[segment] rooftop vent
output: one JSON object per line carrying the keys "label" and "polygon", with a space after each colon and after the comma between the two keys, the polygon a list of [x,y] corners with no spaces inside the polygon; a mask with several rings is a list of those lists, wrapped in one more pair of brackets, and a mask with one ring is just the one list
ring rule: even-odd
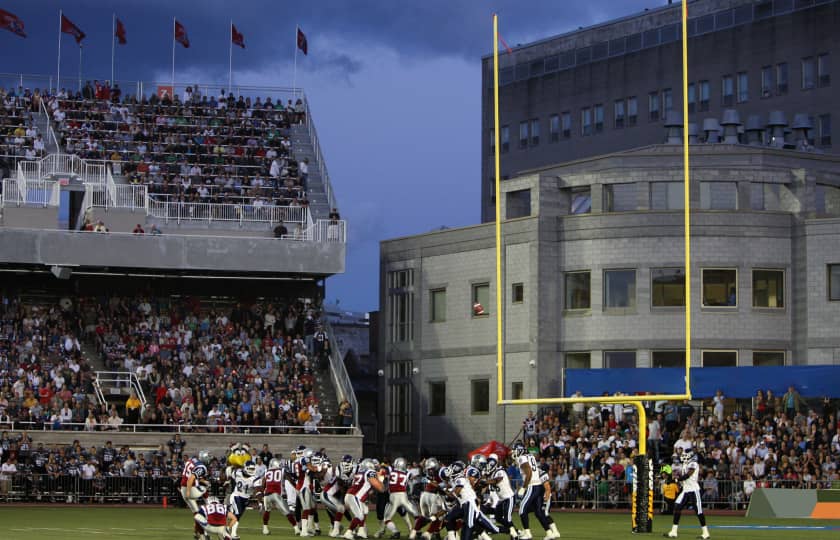
{"label": "rooftop vent", "polygon": [[724,136],[724,144],[739,144],[738,133],[738,129],[741,124],[740,118],[738,112],[733,109],[728,109],[724,111],[720,125],[723,126]]}
{"label": "rooftop vent", "polygon": [[793,123],[791,127],[794,133],[795,139],[796,149],[806,151],[811,149],[807,136],[807,132],[813,128],[813,123],[808,114],[802,113],[796,113],[794,117]]}
{"label": "rooftop vent", "polygon": [[764,124],[763,123],[760,115],[750,115],[747,119],[745,127],[746,136],[747,140],[747,144],[754,145],[762,145],[763,141]]}
{"label": "rooftop vent", "polygon": [[770,138],[769,145],[778,148],[784,148],[785,129],[787,125],[787,121],[784,112],[776,110],[769,113],[767,127],[770,128]]}
{"label": "rooftop vent", "polygon": [[698,144],[698,127],[696,123],[690,122],[688,125],[688,132],[689,144]]}
{"label": "rooftop vent", "polygon": [[721,128],[716,118],[706,118],[703,122],[703,130],[705,134],[706,138],[706,143],[712,144],[719,143],[720,134]]}
{"label": "rooftop vent", "polygon": [[665,126],[667,130],[667,135],[666,144],[677,145],[683,143],[683,122],[681,113],[672,110],[667,112],[665,122]]}

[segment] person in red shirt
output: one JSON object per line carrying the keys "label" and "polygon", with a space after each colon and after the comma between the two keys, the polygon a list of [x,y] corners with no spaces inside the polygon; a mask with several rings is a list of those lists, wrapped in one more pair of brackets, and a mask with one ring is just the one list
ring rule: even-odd
{"label": "person in red shirt", "polygon": [[47,383],[40,388],[38,392],[39,394],[39,400],[42,406],[48,407],[51,400],[54,394],[52,387],[52,383]]}

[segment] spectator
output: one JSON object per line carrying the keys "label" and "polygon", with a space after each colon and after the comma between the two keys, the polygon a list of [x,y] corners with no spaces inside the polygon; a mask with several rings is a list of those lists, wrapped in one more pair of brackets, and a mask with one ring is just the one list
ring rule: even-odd
{"label": "spectator", "polygon": [[724,419],[724,397],[721,390],[717,390],[715,395],[713,398],[713,408],[714,414],[717,419],[718,423],[723,423]]}
{"label": "spectator", "polygon": [[159,228],[158,228],[156,224],[152,224],[150,231],[150,234],[154,236],[163,234]]}
{"label": "spectator", "polygon": [[793,385],[791,385],[786,393],[782,397],[782,403],[787,417],[792,420],[799,413],[801,405],[805,402],[804,401],[795,389]]}
{"label": "spectator", "polygon": [[111,409],[109,416],[107,420],[108,429],[112,430],[116,430],[118,431],[123,423],[123,419],[117,415],[117,409]]}
{"label": "spectator", "polygon": [[105,233],[109,232],[107,228],[102,220],[99,220],[93,229],[93,232],[101,233]]}
{"label": "spectator", "polygon": [[142,226],[138,223],[133,230],[132,233],[136,235],[141,235],[145,234],[145,231]]}
{"label": "spectator", "polygon": [[142,404],[135,391],[131,389],[130,395],[125,404],[125,421],[129,424],[135,424],[139,423],[140,417],[140,409]]}

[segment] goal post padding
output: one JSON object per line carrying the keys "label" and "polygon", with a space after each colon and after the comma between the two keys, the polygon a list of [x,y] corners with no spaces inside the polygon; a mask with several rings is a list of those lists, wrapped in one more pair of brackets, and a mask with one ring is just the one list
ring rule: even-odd
{"label": "goal post padding", "polygon": [[653,502],[654,498],[653,487],[653,469],[652,460],[643,455],[635,456],[633,465],[634,469],[632,483],[632,502],[631,506],[632,520],[632,533],[651,533],[653,525]]}

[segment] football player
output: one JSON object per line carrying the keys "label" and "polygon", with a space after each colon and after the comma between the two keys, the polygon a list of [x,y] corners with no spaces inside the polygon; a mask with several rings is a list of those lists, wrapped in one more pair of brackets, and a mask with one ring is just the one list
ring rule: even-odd
{"label": "football player", "polygon": [[545,539],[559,538],[559,533],[551,517],[546,513],[547,501],[550,501],[550,491],[546,492],[544,483],[541,478],[542,473],[534,456],[528,452],[523,443],[515,442],[512,452],[521,472],[523,480],[523,486],[517,491],[521,498],[519,513],[523,528],[519,536],[520,540],[529,540],[533,538],[529,525],[529,514],[533,512],[546,532]]}
{"label": "football player", "polygon": [[392,533],[391,539],[399,539],[400,534],[392,519],[394,515],[399,509],[403,509],[405,512],[404,516],[408,529],[412,530],[412,521],[420,514],[413,502],[408,499],[407,488],[409,481],[411,477],[408,471],[408,465],[405,458],[400,457],[394,460],[393,464],[388,471],[388,477],[389,497],[384,514],[384,521],[388,531]]}
{"label": "football player", "polygon": [[198,512],[194,516],[196,523],[202,527],[206,535],[214,535],[217,540],[231,540],[227,530],[229,516],[226,508],[217,497],[209,497],[204,505],[200,507]]}
{"label": "football player", "polygon": [[484,471],[487,483],[490,485],[491,493],[492,507],[495,519],[501,526],[503,530],[508,530],[512,540],[517,538],[518,533],[512,521],[512,513],[514,505],[514,496],[509,477],[503,466],[500,466],[499,456],[493,452],[487,459],[487,464]]}
{"label": "football player", "polygon": [[238,540],[238,532],[239,522],[247,507],[250,499],[258,487],[261,487],[263,479],[256,476],[256,465],[253,461],[248,460],[241,469],[234,471],[232,480],[233,490],[230,499],[229,509],[230,519],[230,531],[232,540]]}
{"label": "football player", "polygon": [[345,496],[345,506],[350,512],[353,517],[349,527],[343,537],[348,540],[352,540],[356,534],[359,538],[368,538],[365,523],[367,512],[367,499],[372,490],[380,493],[384,492],[384,486],[377,476],[377,465],[372,459],[365,459],[359,465],[355,473],[351,484]]}
{"label": "football player", "polygon": [[341,522],[345,512],[345,508],[341,491],[341,481],[345,467],[344,459],[349,462],[349,466],[352,467],[352,459],[349,455],[344,457],[340,464],[332,464],[329,459],[325,459],[322,463],[321,467],[322,471],[322,476],[321,480],[322,484],[321,499],[332,519],[332,525],[330,529],[329,536],[334,538],[340,536]]}
{"label": "football player", "polygon": [[441,468],[439,461],[434,456],[426,459],[423,465],[424,487],[420,497],[420,515],[416,518],[414,526],[409,535],[409,540],[415,540],[417,533],[421,531],[424,526],[430,523],[429,531],[422,534],[424,540],[430,540],[434,536],[439,540],[439,532],[443,523],[440,518],[445,510],[444,500],[441,493],[439,484],[440,480],[439,475]]}
{"label": "football player", "polygon": [[710,537],[703,510],[700,492],[699,475],[700,467],[693,449],[685,448],[680,455],[680,464],[675,471],[678,481],[682,484],[682,489],[675,502],[673,517],[673,523],[670,531],[663,536],[673,538],[678,538],[678,527],[682,509],[687,506],[694,506],[701,528],[701,538],[705,540]]}
{"label": "football player", "polygon": [[[180,493],[187,507],[195,516],[199,510],[199,500],[205,495],[209,483],[207,479],[208,473],[206,463],[210,462],[210,454],[206,451],[201,451],[197,457],[193,457],[187,460],[182,471],[180,485]],[[197,540],[203,535],[204,531],[197,521],[194,525],[194,537]]]}
{"label": "football player", "polygon": [[266,535],[270,534],[269,523],[271,511],[276,509],[283,513],[296,532],[300,531],[299,526],[294,514],[296,492],[287,487],[291,485],[287,478],[287,468],[281,459],[275,458],[269,461],[269,466],[265,473],[263,484],[263,524],[262,533]]}
{"label": "football player", "polygon": [[[480,471],[476,468],[471,466],[466,468],[463,475],[456,476],[452,492],[460,505],[450,514],[449,519],[463,519],[463,525],[461,535],[461,540],[471,540],[474,533],[481,529],[482,538],[487,538],[486,533],[496,534],[500,531],[496,527],[481,511],[478,505],[475,487],[480,477]],[[450,530],[450,534],[454,536],[454,531]]]}

